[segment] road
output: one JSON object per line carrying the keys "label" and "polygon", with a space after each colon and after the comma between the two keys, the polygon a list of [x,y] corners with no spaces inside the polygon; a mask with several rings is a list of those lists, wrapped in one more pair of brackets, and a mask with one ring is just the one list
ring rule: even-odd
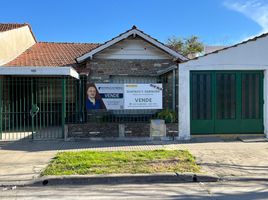
{"label": "road", "polygon": [[268,181],[244,181],[242,182],[231,182],[197,183],[164,184],[160,184],[120,185],[71,185],[53,186],[31,187],[18,187],[12,190],[11,188],[0,188],[0,200],[9,199],[62,199],[66,200],[71,199],[109,200],[114,199],[118,200],[125,199],[141,200],[151,199],[155,200],[160,199],[181,199],[188,200],[192,199],[197,200],[205,199],[212,200],[261,200],[268,199]]}

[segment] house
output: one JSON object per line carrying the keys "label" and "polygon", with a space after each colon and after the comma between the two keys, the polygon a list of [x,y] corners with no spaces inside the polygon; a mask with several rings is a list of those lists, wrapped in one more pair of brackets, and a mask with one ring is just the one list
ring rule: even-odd
{"label": "house", "polygon": [[267,102],[268,90],[268,77],[267,73],[268,67],[268,59],[267,55],[268,49],[268,35],[267,33],[238,44],[219,50],[213,52],[185,62],[179,65],[178,73],[179,77],[179,139],[188,139],[195,134],[242,134],[265,134],[268,138],[268,126],[267,122],[268,106]]}
{"label": "house", "polygon": [[36,40],[31,30],[31,27],[27,24],[4,24],[0,23],[0,50],[1,48],[0,55],[0,66],[14,59],[22,53],[27,49],[36,43]]}
{"label": "house", "polygon": [[[178,64],[188,59],[134,26],[125,32],[102,44],[90,43],[69,43],[37,42],[28,24],[0,24],[0,30],[7,28],[5,35],[12,35],[11,31],[20,32],[18,36],[5,39],[5,45],[0,39],[0,47],[10,50],[0,57],[1,62],[0,73],[1,78],[0,83],[0,98],[1,112],[0,139],[6,140],[26,138],[45,139],[69,137],[116,137],[120,135],[136,137],[141,136],[145,137],[149,136],[150,120],[155,117],[159,111],[167,108],[177,112],[178,99],[177,88],[177,74]],[[129,84],[129,89],[143,83],[150,88],[148,92],[161,92],[163,96],[157,97],[162,106],[133,109],[112,108],[122,101],[121,88],[123,84]],[[33,38],[20,46],[24,48],[16,48],[18,38],[22,39],[26,35]],[[99,91],[103,86],[118,92],[103,94]],[[177,130],[177,123],[173,123],[167,128],[173,132]],[[90,92],[97,97],[102,99],[102,101],[89,98]],[[135,98],[139,101],[151,101],[151,99]],[[107,108],[98,110],[89,110],[92,106],[96,108]],[[108,94],[111,99],[105,99]],[[94,88],[89,89],[93,83]]]}

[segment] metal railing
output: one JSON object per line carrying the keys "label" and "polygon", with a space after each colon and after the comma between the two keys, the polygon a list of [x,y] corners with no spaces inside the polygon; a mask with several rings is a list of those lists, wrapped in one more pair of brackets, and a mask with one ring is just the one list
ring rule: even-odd
{"label": "metal railing", "polygon": [[[1,78],[1,83],[0,92],[1,96],[0,101],[1,109],[0,122],[0,139],[3,140],[32,139],[38,139],[61,138],[62,136],[61,127],[62,111],[62,96],[60,92],[61,90],[61,79],[49,77],[26,77],[6,76]],[[33,115],[33,108],[35,108],[35,112]]]}
{"label": "metal railing", "polygon": [[[78,80],[72,78],[62,77],[31,77],[5,76],[0,78],[0,136],[0,140],[12,140],[25,138],[30,139],[63,138],[64,126],[66,124],[72,124],[92,122],[107,123],[114,122],[123,123],[148,122],[152,119],[157,118],[157,112],[160,110],[138,110],[140,111],[128,110],[122,111],[114,110],[104,111],[106,110],[90,111],[85,111],[86,89],[87,77],[82,77]],[[38,108],[38,111],[32,116],[30,111],[34,108]]]}

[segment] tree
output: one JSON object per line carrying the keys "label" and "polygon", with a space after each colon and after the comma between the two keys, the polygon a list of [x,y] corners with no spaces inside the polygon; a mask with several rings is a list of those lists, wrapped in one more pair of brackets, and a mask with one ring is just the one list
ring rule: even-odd
{"label": "tree", "polygon": [[202,52],[204,50],[204,46],[197,36],[191,36],[188,38],[178,38],[174,36],[171,37],[167,39],[167,46],[168,46],[172,49],[179,52],[186,57],[193,58],[191,57],[195,57],[195,54],[198,53]]}

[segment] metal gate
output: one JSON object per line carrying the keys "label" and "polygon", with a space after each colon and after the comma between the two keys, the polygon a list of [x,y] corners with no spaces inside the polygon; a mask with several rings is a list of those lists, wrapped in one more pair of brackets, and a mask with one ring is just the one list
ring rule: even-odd
{"label": "metal gate", "polygon": [[62,126],[64,123],[64,119],[63,112],[65,108],[65,95],[61,92],[66,90],[62,88],[63,83],[61,78],[29,77],[24,77],[6,76],[1,78],[0,87],[1,90],[0,95],[0,110],[1,112],[0,119],[2,123],[0,123],[0,140],[38,139],[49,139],[62,138],[63,136]]}
{"label": "metal gate", "polygon": [[263,124],[263,71],[204,71],[202,72],[191,72],[191,133],[263,133],[264,129]]}

